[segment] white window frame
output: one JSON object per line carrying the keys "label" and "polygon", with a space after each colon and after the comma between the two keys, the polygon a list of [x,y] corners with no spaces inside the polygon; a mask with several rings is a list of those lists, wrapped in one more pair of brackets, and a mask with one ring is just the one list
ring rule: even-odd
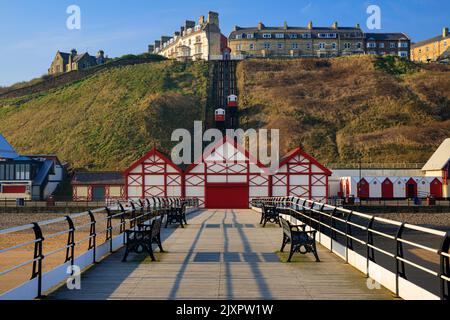
{"label": "white window frame", "polygon": [[319,44],[319,49],[326,49],[326,43],[322,43],[324,42],[320,43]]}
{"label": "white window frame", "polygon": [[276,39],[284,39],[285,37],[286,36],[282,33],[276,33],[275,36]]}
{"label": "white window frame", "polygon": [[289,34],[289,38],[292,39],[298,39],[298,34]]}
{"label": "white window frame", "polygon": [[297,43],[292,43],[292,49],[295,49],[293,50],[298,49],[299,49],[299,44]]}
{"label": "white window frame", "polygon": [[264,45],[264,49],[270,49],[271,47],[270,43],[264,43],[263,47]]}
{"label": "white window frame", "polygon": [[278,43],[277,45],[277,49],[281,50],[282,48],[283,50],[283,44],[282,43]]}
{"label": "white window frame", "polygon": [[272,34],[268,33],[264,33],[263,36],[264,39],[271,39],[272,38]]}
{"label": "white window frame", "polygon": [[253,33],[249,33],[248,35],[247,33],[247,39],[253,39],[254,38],[254,34]]}

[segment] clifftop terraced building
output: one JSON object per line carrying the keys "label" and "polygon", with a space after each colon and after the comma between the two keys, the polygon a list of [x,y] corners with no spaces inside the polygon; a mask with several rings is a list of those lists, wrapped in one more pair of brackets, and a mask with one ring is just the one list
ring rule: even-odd
{"label": "clifftop terraced building", "polygon": [[372,54],[377,55],[394,54],[402,57],[409,58],[410,40],[408,36],[403,33],[375,33],[365,34],[358,23],[355,27],[340,27],[336,21],[331,27],[314,27],[312,21],[305,27],[291,27],[285,22],[283,27],[266,27],[261,21],[257,27],[244,28],[236,26],[230,35],[228,41],[233,54],[242,55],[246,57],[333,57],[360,54]]}
{"label": "clifftop terraced building", "polygon": [[197,22],[186,20],[183,26],[181,26],[179,31],[174,32],[173,36],[162,36],[160,40],[155,41],[154,45],[149,45],[149,52],[161,55],[170,59],[176,59],[180,61],[187,61],[210,60],[214,57],[220,56],[227,47],[227,38],[221,32],[219,25],[219,14],[214,12],[209,12],[207,18],[201,15]]}
{"label": "clifftop terraced building", "polygon": [[412,45],[411,58],[413,61],[422,62],[450,60],[450,40],[449,27],[444,27],[442,33],[442,34],[427,40],[421,41]]}
{"label": "clifftop terraced building", "polygon": [[68,53],[58,51],[48,71],[48,75],[55,75],[68,72],[86,69],[91,67],[105,63],[109,59],[105,55],[103,50],[99,50],[95,57],[90,55],[86,52],[82,54],[78,54],[77,50],[73,49]]}

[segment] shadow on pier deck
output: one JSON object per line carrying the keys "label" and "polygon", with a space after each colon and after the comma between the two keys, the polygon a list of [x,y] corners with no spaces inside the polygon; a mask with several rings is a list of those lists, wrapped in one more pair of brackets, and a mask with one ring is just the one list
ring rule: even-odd
{"label": "shadow on pier deck", "polygon": [[393,295],[384,288],[370,290],[364,275],[321,246],[318,247],[322,263],[316,263],[312,255],[299,256],[296,263],[289,264],[281,262],[276,253],[280,246],[282,237],[282,230],[276,227],[261,228],[259,224],[259,215],[250,210],[204,210],[190,217],[189,226],[185,229],[167,229],[163,230],[165,254],[159,255],[159,262],[151,263],[131,256],[130,262],[122,263],[122,250],[115,253],[82,274],[81,279],[81,290],[69,290],[64,286],[49,295],[48,299],[91,300],[127,299],[279,299],[311,300],[316,299],[363,299],[378,300],[393,299]]}

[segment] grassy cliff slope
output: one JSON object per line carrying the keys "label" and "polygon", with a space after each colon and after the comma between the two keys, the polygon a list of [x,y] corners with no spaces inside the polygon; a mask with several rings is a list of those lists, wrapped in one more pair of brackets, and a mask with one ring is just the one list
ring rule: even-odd
{"label": "grassy cliff slope", "polygon": [[178,128],[192,129],[194,120],[203,118],[207,95],[208,63],[182,64],[170,61],[165,61],[132,66],[120,67],[108,70],[69,85],[38,94],[12,99],[0,99],[0,131],[15,147],[21,154],[54,153],[61,159],[69,162],[73,168],[88,168],[94,170],[119,170],[124,168],[155,146],[165,151],[170,151],[172,130]]}
{"label": "grassy cliff slope", "polygon": [[441,142],[450,135],[450,67],[436,65],[422,66],[394,58],[365,57],[338,58],[329,60],[248,60],[240,63],[238,70],[239,86],[242,110],[241,124],[248,128],[279,128],[281,133],[282,154],[299,145],[325,163],[329,163],[357,161],[361,155],[363,162],[420,163],[426,161]]}

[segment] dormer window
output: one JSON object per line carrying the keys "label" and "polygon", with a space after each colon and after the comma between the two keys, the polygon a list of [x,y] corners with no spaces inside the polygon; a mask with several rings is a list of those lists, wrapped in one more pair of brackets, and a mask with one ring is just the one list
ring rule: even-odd
{"label": "dormer window", "polygon": [[236,37],[236,39],[242,39],[242,34],[237,34]]}
{"label": "dormer window", "polygon": [[254,38],[254,34],[252,33],[248,34],[247,35],[247,39],[253,39]]}
{"label": "dormer window", "polygon": [[288,36],[292,39],[297,39],[298,38],[298,34],[291,34]]}
{"label": "dormer window", "polygon": [[269,39],[273,36],[269,33],[264,33],[263,36],[264,39]]}
{"label": "dormer window", "polygon": [[276,33],[278,34],[275,34],[275,37],[278,39],[283,39],[284,38],[284,34],[280,33]]}

